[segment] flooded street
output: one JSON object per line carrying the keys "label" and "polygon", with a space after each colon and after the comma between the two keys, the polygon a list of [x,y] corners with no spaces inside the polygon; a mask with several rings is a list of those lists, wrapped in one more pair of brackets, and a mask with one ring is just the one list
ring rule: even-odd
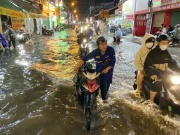
{"label": "flooded street", "polygon": [[[73,75],[73,70],[77,60],[78,47],[76,41],[76,36],[74,30],[67,30],[60,33],[55,33],[54,37],[33,37],[34,45],[22,44],[17,44],[17,49],[0,52],[0,135],[85,135],[151,135],[180,135],[180,117],[176,115],[173,119],[168,116],[163,116],[159,110],[154,110],[143,104],[134,98],[132,84],[133,86],[134,72],[135,69],[133,63],[134,55],[141,46],[135,43],[130,42],[124,38],[122,44],[118,45],[112,44],[112,35],[108,34],[105,35],[108,40],[109,45],[111,45],[115,48],[117,61],[114,73],[114,78],[109,93],[109,103],[104,105],[102,102],[100,97],[98,97],[98,107],[93,124],[92,131],[88,133],[85,129],[85,117],[81,108],[78,104],[74,96],[74,91],[72,79]],[[169,48],[172,55],[177,61],[179,64],[180,60],[180,48]],[[95,47],[95,38],[90,45]]]}

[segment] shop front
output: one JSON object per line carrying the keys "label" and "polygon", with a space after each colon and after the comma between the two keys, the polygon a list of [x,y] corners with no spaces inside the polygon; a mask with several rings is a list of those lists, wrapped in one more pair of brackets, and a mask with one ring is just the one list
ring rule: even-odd
{"label": "shop front", "polygon": [[[161,24],[165,24],[167,29],[168,28],[170,24],[173,28],[176,24],[179,24],[180,22],[180,0],[154,0],[153,2],[152,15],[153,19],[152,17],[151,32],[153,34],[154,34],[158,31],[161,26]],[[139,20],[136,18],[140,18],[137,16],[146,16],[148,12],[148,0],[136,0],[135,16],[136,16],[135,18],[134,27],[135,25],[134,31],[134,35],[138,36],[142,36],[145,34],[146,28],[145,30],[143,25],[143,28],[139,29],[139,25],[138,25]],[[145,19],[144,22],[146,22]]]}

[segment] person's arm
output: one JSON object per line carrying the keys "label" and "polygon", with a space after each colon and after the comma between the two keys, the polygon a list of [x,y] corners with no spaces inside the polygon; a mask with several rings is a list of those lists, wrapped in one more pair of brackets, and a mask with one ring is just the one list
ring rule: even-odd
{"label": "person's arm", "polygon": [[144,70],[147,77],[151,77],[151,76],[155,75],[155,71],[154,73],[151,67],[153,67],[154,56],[153,58],[154,54],[153,52],[149,52],[145,60],[144,65]]}
{"label": "person's arm", "polygon": [[139,70],[143,71],[144,68],[142,63],[140,53],[141,55],[141,50],[140,50],[136,53],[134,61],[134,64],[137,70]]}
{"label": "person's arm", "polygon": [[82,60],[78,61],[78,62],[75,68],[75,72],[78,73],[79,68],[83,65],[84,65],[85,62],[89,60],[94,58],[95,56],[96,51],[95,50],[93,51],[84,57],[83,58]]}
{"label": "person's arm", "polygon": [[112,53],[110,57],[110,68],[114,68],[115,62],[116,64],[116,58],[114,49],[112,47]]}
{"label": "person's arm", "polygon": [[116,62],[116,58],[114,49],[112,48],[111,52],[112,51],[110,58],[110,63],[108,67],[101,72],[103,73],[107,73],[110,69],[114,68]]}

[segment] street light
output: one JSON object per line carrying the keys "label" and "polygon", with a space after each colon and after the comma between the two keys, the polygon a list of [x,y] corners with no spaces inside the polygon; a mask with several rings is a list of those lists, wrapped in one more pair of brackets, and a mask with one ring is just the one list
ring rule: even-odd
{"label": "street light", "polygon": [[77,1],[73,2],[72,3],[71,5],[74,6]]}
{"label": "street light", "polygon": [[75,13],[78,11],[74,10],[74,14]]}
{"label": "street light", "polygon": [[152,10],[153,4],[153,0],[148,0],[148,14],[146,16],[147,20],[146,27],[146,33],[150,33],[151,31],[152,17]]}

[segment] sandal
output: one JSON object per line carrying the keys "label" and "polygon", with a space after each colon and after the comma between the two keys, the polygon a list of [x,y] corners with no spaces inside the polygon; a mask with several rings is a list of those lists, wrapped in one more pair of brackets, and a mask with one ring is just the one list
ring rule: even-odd
{"label": "sandal", "polygon": [[136,98],[141,98],[141,91],[136,90],[134,94]]}

